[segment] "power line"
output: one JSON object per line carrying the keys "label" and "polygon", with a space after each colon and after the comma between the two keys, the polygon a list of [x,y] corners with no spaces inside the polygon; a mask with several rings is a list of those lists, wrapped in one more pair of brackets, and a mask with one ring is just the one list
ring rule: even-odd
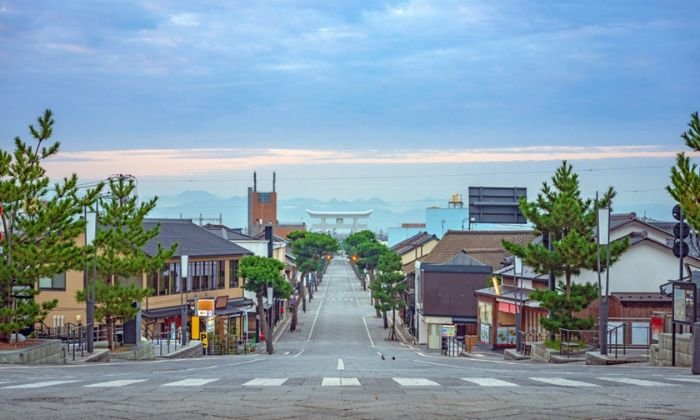
{"label": "power line", "polygon": [[[336,176],[310,177],[285,177],[277,180],[283,182],[292,181],[296,182],[301,181],[327,181],[348,180],[369,179],[373,180],[380,179],[432,178],[445,177],[462,177],[483,176],[506,175],[545,174],[550,174],[553,172],[549,169],[547,170],[513,171],[479,172],[444,174],[419,174],[413,175],[407,174],[385,175]],[[139,178],[140,182],[161,182],[186,183],[213,182],[243,182],[250,181],[250,178],[201,178],[181,179]],[[660,169],[664,168],[668,169],[669,165],[652,165],[648,166],[637,166],[577,169],[576,172],[586,172],[590,173],[608,171],[644,169]]]}

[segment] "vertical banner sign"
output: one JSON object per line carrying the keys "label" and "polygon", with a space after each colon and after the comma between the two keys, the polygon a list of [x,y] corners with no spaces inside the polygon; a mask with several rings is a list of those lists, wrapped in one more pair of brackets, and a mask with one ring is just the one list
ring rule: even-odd
{"label": "vertical banner sign", "polygon": [[273,287],[267,287],[267,299],[269,304],[272,304],[273,300]]}

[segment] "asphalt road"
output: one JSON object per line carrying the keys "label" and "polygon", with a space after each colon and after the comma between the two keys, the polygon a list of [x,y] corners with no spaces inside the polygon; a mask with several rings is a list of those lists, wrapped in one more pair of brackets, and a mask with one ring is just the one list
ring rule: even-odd
{"label": "asphalt road", "polygon": [[0,419],[21,418],[248,418],[271,419],[318,418],[561,418],[700,418],[700,377],[693,377],[687,368],[658,368],[640,364],[615,366],[557,365],[505,361],[499,354],[485,354],[479,358],[451,358],[386,339],[388,331],[383,329],[381,319],[375,318],[367,292],[362,291],[346,260],[335,258],[322,284],[300,319],[295,333],[286,332],[276,344],[274,355],[219,356],[193,359],[58,366],[0,366]]}

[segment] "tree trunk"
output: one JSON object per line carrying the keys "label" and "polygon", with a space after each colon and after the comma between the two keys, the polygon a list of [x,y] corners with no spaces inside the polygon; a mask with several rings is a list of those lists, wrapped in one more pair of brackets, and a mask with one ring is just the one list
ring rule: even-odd
{"label": "tree trunk", "polygon": [[107,326],[107,334],[108,348],[110,351],[114,350],[113,347],[114,343],[113,336],[113,332],[114,330],[111,316],[106,316],[105,319]]}
{"label": "tree trunk", "polygon": [[383,323],[384,330],[388,328],[388,324],[387,313],[386,311],[382,311]]}
{"label": "tree trunk", "polygon": [[[3,308],[12,308],[12,298],[11,287],[3,287],[2,291],[3,295]],[[0,342],[9,342],[11,335],[4,331],[0,331]],[[10,321],[9,316],[3,315],[0,319],[0,323],[4,324],[8,324]]]}
{"label": "tree trunk", "polygon": [[[381,317],[381,313],[378,307],[378,299],[374,296],[374,292],[372,292],[372,301],[375,307],[376,315],[377,318]],[[374,281],[375,278],[374,273],[374,269],[372,268],[373,269],[368,269],[368,273],[370,282],[370,285],[372,285]]]}
{"label": "tree trunk", "polygon": [[389,340],[394,341],[397,339],[396,332],[396,313],[395,308],[392,308],[392,324],[389,337]]}
{"label": "tree trunk", "polygon": [[269,334],[269,327],[266,320],[265,312],[263,304],[263,293],[257,293],[257,298],[258,314],[262,332],[265,338],[266,348],[268,354],[273,354],[273,349],[272,338]]}
{"label": "tree trunk", "polygon": [[302,276],[301,277],[299,290],[301,302],[302,304],[302,309],[305,314],[306,311],[306,306],[305,291],[304,289],[305,285],[305,281],[304,281],[306,273],[302,272]]}

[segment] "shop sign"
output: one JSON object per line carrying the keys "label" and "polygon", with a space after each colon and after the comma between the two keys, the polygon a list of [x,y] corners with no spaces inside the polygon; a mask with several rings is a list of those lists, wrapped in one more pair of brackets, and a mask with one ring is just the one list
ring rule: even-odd
{"label": "shop sign", "polygon": [[664,331],[664,316],[652,316],[650,320],[651,326],[651,332],[652,340],[659,341],[659,334],[662,334]]}
{"label": "shop sign", "polygon": [[215,303],[214,299],[197,299],[197,316],[204,317],[210,317],[214,316]]}
{"label": "shop sign", "polygon": [[207,333],[213,333],[215,330],[215,318],[213,317],[208,317],[205,322],[206,324],[206,329]]}
{"label": "shop sign", "polygon": [[496,345],[516,345],[516,330],[514,326],[512,327],[498,327],[496,334]]}
{"label": "shop sign", "polygon": [[228,295],[223,295],[225,296],[220,296],[216,297],[215,302],[215,309],[224,309],[227,307],[228,301]]}
{"label": "shop sign", "polygon": [[694,323],[696,319],[695,315],[696,287],[695,283],[689,283],[673,282],[673,321],[678,323],[689,324]]}
{"label": "shop sign", "polygon": [[490,344],[490,325],[485,323],[481,323],[480,328],[480,341],[485,344]]}
{"label": "shop sign", "polygon": [[456,336],[455,325],[442,325],[442,337],[452,337]]}

